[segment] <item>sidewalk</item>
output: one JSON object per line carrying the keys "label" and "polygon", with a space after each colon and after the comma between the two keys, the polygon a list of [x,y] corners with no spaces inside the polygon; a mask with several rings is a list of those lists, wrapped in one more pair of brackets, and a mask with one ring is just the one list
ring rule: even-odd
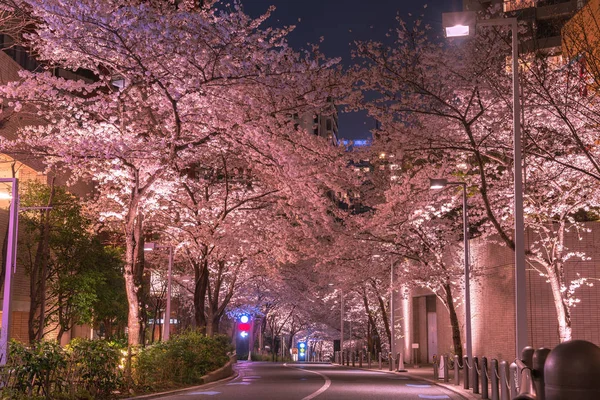
{"label": "sidewalk", "polygon": [[[433,365],[424,365],[416,367],[416,368],[412,365],[405,364],[405,368],[406,372],[401,372],[389,371],[389,364],[386,363],[382,364],[382,369],[379,369],[377,362],[372,362],[370,370],[386,372],[401,375],[403,374],[429,382],[445,388],[452,391],[468,400],[481,400],[481,396],[475,394],[470,390],[465,390],[462,385],[457,386],[453,384],[454,380],[454,370],[449,370],[449,382],[446,383],[441,380],[433,380]],[[369,370],[366,361],[363,365],[362,369]],[[355,363],[354,368],[360,368],[359,363]],[[351,362],[348,368],[353,368]]]}

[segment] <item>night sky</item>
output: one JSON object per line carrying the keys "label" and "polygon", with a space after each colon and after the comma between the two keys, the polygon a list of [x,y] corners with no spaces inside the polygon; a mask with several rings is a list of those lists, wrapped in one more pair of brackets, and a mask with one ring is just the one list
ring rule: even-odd
{"label": "night sky", "polygon": [[[296,48],[308,48],[307,43],[318,43],[322,35],[326,40],[319,46],[327,57],[342,57],[344,64],[350,63],[350,55],[351,43],[356,40],[386,40],[385,35],[388,30],[396,26],[395,16],[399,12],[401,17],[408,21],[420,15],[424,13],[424,20],[432,26],[433,30],[441,30],[441,12],[460,11],[462,7],[462,0],[363,0],[241,0],[245,11],[252,16],[257,16],[264,12],[271,4],[277,7],[268,23],[275,26],[297,25],[296,29],[289,37],[289,43]],[[370,137],[369,130],[374,127],[374,123],[361,114],[340,112],[339,136],[346,139],[365,138]],[[412,14],[412,18],[408,14]]]}

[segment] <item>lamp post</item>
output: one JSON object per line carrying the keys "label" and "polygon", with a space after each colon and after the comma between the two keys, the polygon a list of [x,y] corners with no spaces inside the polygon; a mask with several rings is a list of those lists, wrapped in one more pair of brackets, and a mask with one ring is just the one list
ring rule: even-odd
{"label": "lamp post", "polygon": [[152,251],[156,249],[164,248],[168,248],[169,252],[168,270],[167,287],[167,294],[165,311],[165,315],[163,323],[163,340],[168,342],[170,335],[171,307],[172,274],[173,254],[173,246],[160,246],[148,241],[144,246],[144,251]]}
{"label": "lamp post", "polygon": [[11,195],[5,197],[12,199],[9,211],[9,217],[6,260],[5,270],[4,292],[2,314],[2,326],[0,332],[0,365],[6,365],[8,356],[8,346],[11,315],[11,299],[12,277],[16,269],[16,256],[18,232],[18,215],[19,209],[18,180],[15,178],[0,178],[0,183],[12,183]]}
{"label": "lamp post", "polygon": [[474,11],[447,13],[442,14],[442,22],[447,37],[469,36],[474,34],[476,25],[483,26],[510,26],[512,34],[512,68],[513,90],[513,134],[514,168],[514,241],[515,263],[515,303],[516,325],[516,358],[520,357],[520,352],[528,343],[528,333],[526,303],[525,245],[524,230],[522,169],[520,113],[518,51],[518,22],[516,18],[500,18],[478,21]]}
{"label": "lamp post", "polygon": [[430,179],[430,189],[441,189],[449,185],[458,185],[462,187],[463,195],[463,226],[464,248],[464,269],[465,291],[465,328],[466,350],[468,361],[472,362],[473,357],[472,350],[471,308],[470,295],[470,280],[469,245],[469,234],[467,208],[467,200],[466,183],[462,182],[449,182],[445,179]]}

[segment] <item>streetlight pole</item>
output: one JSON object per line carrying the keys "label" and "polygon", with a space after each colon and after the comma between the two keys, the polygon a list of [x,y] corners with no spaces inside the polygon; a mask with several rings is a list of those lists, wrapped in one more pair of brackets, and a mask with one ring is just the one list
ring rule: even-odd
{"label": "streetlight pole", "polygon": [[173,246],[168,246],[169,250],[168,272],[167,295],[165,311],[165,320],[163,326],[163,340],[168,341],[170,337],[171,308],[172,286],[172,275],[173,253]]}
{"label": "streetlight pole", "polygon": [[462,187],[463,197],[463,227],[464,249],[464,269],[465,291],[465,340],[467,357],[470,363],[473,359],[472,346],[471,306],[470,295],[470,269],[469,238],[469,233],[467,207],[467,198],[466,183],[462,182],[449,182],[445,179],[430,179],[430,189],[440,189],[449,185],[457,185]]}
{"label": "streetlight pole", "polygon": [[343,289],[340,289],[341,305],[340,332],[340,363],[342,359],[343,348],[344,338],[344,302]]}
{"label": "streetlight pole", "polygon": [[5,266],[5,271],[4,292],[2,314],[2,326],[0,330],[0,365],[6,365],[9,352],[9,340],[11,313],[11,299],[12,277],[16,270],[16,257],[18,233],[18,218],[19,206],[18,183],[17,178],[0,178],[0,183],[10,183],[12,184],[8,231],[7,246],[7,252]]}
{"label": "streetlight pole", "polygon": [[[395,332],[395,315],[394,292],[394,266],[393,261],[391,261],[390,284],[390,350],[391,354],[390,361],[395,363],[395,358],[396,354],[395,349],[395,341],[396,337]],[[391,368],[395,369],[395,365]]]}
{"label": "streetlight pole", "polygon": [[478,21],[474,12],[458,12],[454,13],[443,13],[442,18],[447,37],[465,36],[473,34],[475,25],[486,26],[510,26],[512,35],[512,69],[513,91],[513,134],[514,180],[514,241],[515,263],[515,311],[516,321],[515,344],[516,357],[519,358],[521,350],[528,345],[528,329],[526,291],[526,269],[524,225],[521,134],[519,83],[518,44],[518,18],[498,18]]}

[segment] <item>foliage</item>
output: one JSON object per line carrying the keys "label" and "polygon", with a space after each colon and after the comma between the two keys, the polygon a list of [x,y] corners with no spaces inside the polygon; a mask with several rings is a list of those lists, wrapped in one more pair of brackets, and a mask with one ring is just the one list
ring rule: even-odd
{"label": "foliage", "polygon": [[55,342],[45,341],[38,342],[29,347],[15,341],[10,342],[10,350],[9,361],[2,375],[2,380],[4,384],[1,399],[29,398],[70,399],[95,399],[112,398],[120,387],[122,382],[119,364],[121,349],[117,344],[99,340],[75,339],[64,349]]}
{"label": "foliage", "polygon": [[181,334],[172,336],[168,342],[160,342],[142,349],[135,359],[133,372],[135,380],[139,387],[144,389],[163,388],[171,386],[179,386],[189,384],[201,384],[204,375],[225,365],[229,359],[228,352],[232,349],[227,336],[219,335],[209,337],[197,331],[189,331]]}

